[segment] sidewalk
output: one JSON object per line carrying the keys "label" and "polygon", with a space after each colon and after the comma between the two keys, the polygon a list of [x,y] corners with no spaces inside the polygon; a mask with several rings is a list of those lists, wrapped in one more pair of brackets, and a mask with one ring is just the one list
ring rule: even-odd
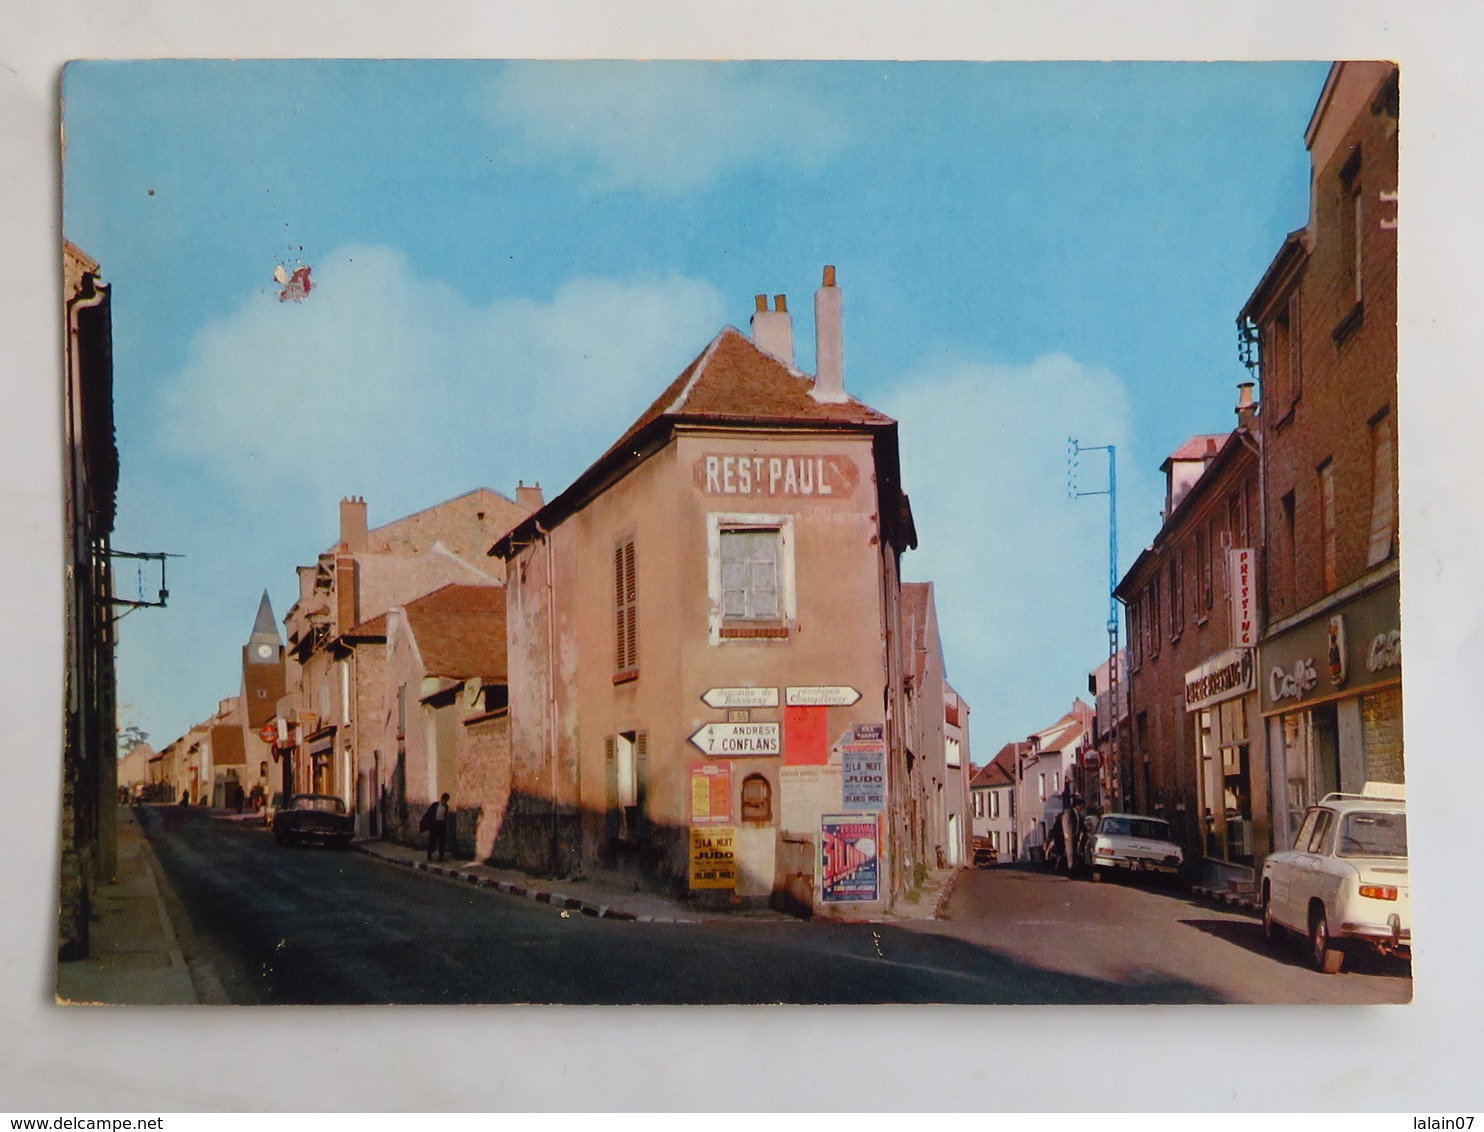
{"label": "sidewalk", "polygon": [[131,808],[120,807],[117,830],[117,869],[114,881],[100,886],[94,896],[89,958],[57,963],[56,999],[59,1004],[145,1005],[194,1005],[229,1001],[219,982],[209,969],[192,970],[183,951],[161,887],[159,866]]}
{"label": "sidewalk", "polygon": [[[703,909],[660,895],[629,890],[591,879],[549,880],[535,878],[516,870],[498,868],[474,862],[428,862],[423,848],[376,840],[357,840],[352,848],[395,864],[548,904],[567,913],[575,912],[595,918],[648,922],[693,923],[764,919],[781,922],[800,922],[795,916],[769,909],[719,910]],[[939,918],[962,869],[933,870],[917,890],[917,900],[903,898],[892,912],[861,918],[860,922],[888,922],[906,920],[933,920]],[[854,920],[848,913],[840,919]]]}

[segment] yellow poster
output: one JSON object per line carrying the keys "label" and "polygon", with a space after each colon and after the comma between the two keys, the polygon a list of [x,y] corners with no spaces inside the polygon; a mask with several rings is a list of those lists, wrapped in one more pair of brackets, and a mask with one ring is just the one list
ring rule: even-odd
{"label": "yellow poster", "polygon": [[690,831],[690,872],[689,881],[691,889],[730,889],[736,887],[737,879],[735,826],[702,828],[692,827]]}

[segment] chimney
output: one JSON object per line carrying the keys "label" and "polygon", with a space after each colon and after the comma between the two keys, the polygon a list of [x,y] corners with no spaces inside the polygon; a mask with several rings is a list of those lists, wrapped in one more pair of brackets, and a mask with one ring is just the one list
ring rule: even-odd
{"label": "chimney", "polygon": [[1238,420],[1238,427],[1244,430],[1250,430],[1258,410],[1258,403],[1253,399],[1254,382],[1243,382],[1238,384],[1239,394],[1239,401],[1235,410]]}
{"label": "chimney", "polygon": [[544,499],[542,489],[539,483],[528,486],[521,480],[517,486],[516,503],[531,512],[539,511],[544,505]]}
{"label": "chimney", "polygon": [[756,309],[751,321],[754,344],[792,367],[794,361],[793,352],[791,314],[787,311],[786,296],[781,294],[774,297],[774,310],[768,310],[767,295],[756,295],[755,300]]}
{"label": "chimney", "polygon": [[346,497],[340,501],[340,539],[343,549],[353,554],[365,552],[367,546],[367,515],[365,499],[361,497]]}
{"label": "chimney", "polygon": [[335,630],[337,634],[343,634],[359,622],[359,609],[356,560],[348,554],[339,554],[335,561],[335,591],[336,595]]}
{"label": "chimney", "polygon": [[843,380],[843,333],[841,292],[836,286],[834,265],[826,265],[823,271],[823,282],[815,297],[816,351],[816,379],[811,395],[819,402],[836,403],[847,401]]}

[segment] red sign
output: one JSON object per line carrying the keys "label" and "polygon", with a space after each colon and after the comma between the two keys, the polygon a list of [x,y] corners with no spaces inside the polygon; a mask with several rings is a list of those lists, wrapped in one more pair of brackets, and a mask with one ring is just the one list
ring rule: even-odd
{"label": "red sign", "polygon": [[784,761],[786,765],[827,765],[829,761],[828,707],[823,705],[785,706],[784,711]]}
{"label": "red sign", "polygon": [[278,733],[276,720],[263,725],[258,734],[262,742],[271,746],[276,744]]}

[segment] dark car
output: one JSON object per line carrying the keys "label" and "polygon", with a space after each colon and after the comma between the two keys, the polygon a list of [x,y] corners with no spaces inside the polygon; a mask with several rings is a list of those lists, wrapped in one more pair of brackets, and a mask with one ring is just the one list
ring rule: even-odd
{"label": "dark car", "polygon": [[319,841],[342,847],[349,845],[354,835],[354,819],[347,811],[343,800],[334,796],[314,794],[300,794],[294,796],[289,806],[280,809],[274,814],[272,826],[275,840],[280,845],[296,841]]}

